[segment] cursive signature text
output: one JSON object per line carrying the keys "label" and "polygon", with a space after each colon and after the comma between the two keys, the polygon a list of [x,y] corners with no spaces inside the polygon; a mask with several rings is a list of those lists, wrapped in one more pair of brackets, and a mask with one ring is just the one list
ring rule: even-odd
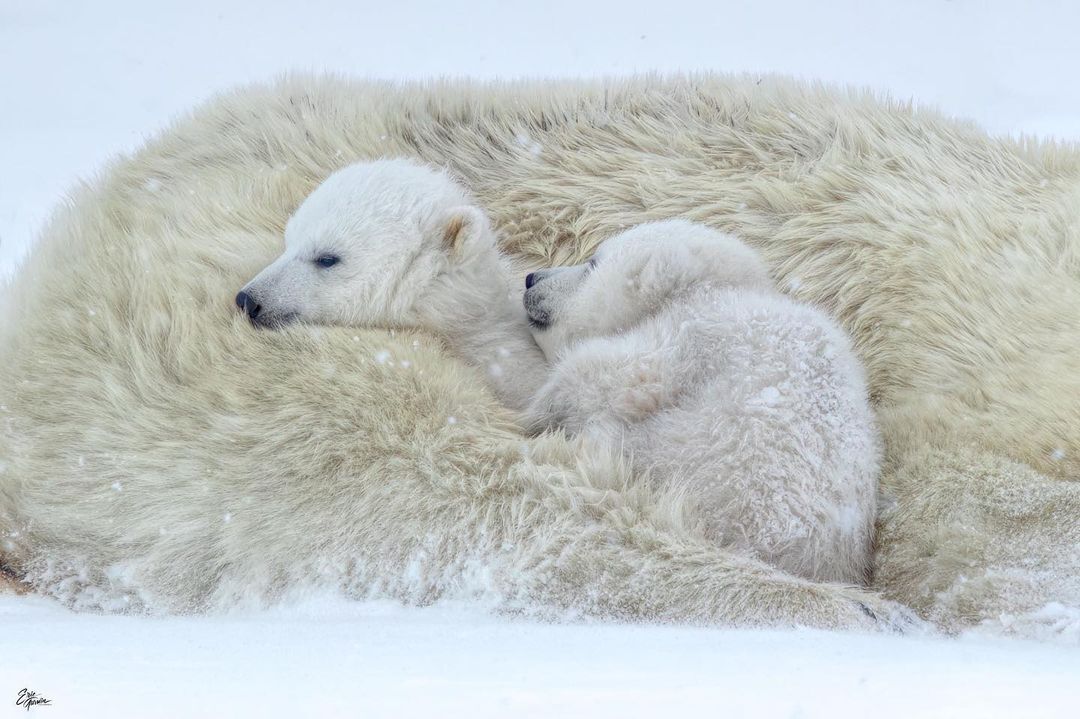
{"label": "cursive signature text", "polygon": [[38,695],[37,693],[24,687],[19,693],[16,703],[17,706],[24,706],[28,711],[32,706],[41,705],[50,705],[51,701],[44,697]]}

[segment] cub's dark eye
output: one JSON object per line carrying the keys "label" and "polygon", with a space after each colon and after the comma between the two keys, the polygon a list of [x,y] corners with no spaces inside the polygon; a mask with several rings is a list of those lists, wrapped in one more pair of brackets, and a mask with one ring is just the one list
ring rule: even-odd
{"label": "cub's dark eye", "polygon": [[315,263],[322,268],[328,268],[333,266],[340,262],[340,258],[338,256],[326,254],[328,255],[322,255],[316,258]]}
{"label": "cub's dark eye", "polygon": [[587,266],[587,270],[591,270],[595,268],[598,262],[598,260],[595,256],[588,261]]}

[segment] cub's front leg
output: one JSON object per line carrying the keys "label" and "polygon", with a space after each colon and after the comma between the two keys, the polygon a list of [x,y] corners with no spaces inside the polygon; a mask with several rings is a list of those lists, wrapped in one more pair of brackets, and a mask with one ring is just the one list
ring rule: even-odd
{"label": "cub's front leg", "polygon": [[535,431],[559,426],[571,434],[577,434],[594,425],[632,424],[643,420],[669,404],[672,399],[672,391],[667,381],[669,358],[663,349],[638,349],[632,335],[616,338],[596,338],[581,343],[556,362],[549,377],[525,411],[524,424]]}

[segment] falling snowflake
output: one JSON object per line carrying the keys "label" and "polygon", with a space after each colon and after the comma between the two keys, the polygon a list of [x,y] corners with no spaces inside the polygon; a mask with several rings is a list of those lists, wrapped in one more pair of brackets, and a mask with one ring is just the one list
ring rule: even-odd
{"label": "falling snowflake", "polygon": [[534,140],[525,132],[519,132],[515,137],[516,144],[526,150],[527,152],[535,157],[540,155],[543,149],[542,145]]}

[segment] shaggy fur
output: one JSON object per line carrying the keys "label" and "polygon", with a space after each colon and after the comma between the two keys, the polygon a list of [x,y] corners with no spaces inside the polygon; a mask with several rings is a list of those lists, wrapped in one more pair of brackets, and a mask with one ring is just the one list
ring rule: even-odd
{"label": "shaggy fur", "polygon": [[[5,562],[43,590],[90,605],[144,603],[166,611],[214,607],[251,597],[266,600],[312,578],[416,602],[480,590],[612,617],[858,626],[864,592],[800,581],[713,548],[687,528],[679,502],[633,484],[614,459],[581,454],[559,438],[525,441],[472,373],[424,335],[299,327],[276,333],[256,332],[234,309],[235,290],[280,252],[285,221],[320,180],[352,161],[404,155],[453,169],[491,215],[505,250],[532,266],[580,262],[607,236],[644,221],[682,216],[736,234],[760,250],[780,288],[829,312],[853,335],[887,443],[883,483],[891,504],[881,514],[875,586],[950,629],[1037,609],[1051,600],[1080,606],[1080,322],[1080,154],[1071,149],[990,139],[973,127],[875,99],[772,79],[707,77],[570,83],[394,85],[302,77],[219,97],[84,188],[55,217],[7,293],[0,339],[0,516]],[[395,364],[371,361],[388,351]]]}
{"label": "shaggy fur", "polygon": [[605,241],[587,264],[532,273],[523,299],[537,341],[554,364],[551,375],[525,413],[528,427],[557,427],[626,454],[633,467],[658,486],[679,488],[700,508],[705,536],[798,576],[822,581],[867,582],[870,568],[881,448],[867,397],[864,374],[843,332],[821,312],[784,296],[771,285],[763,260],[736,238],[682,219],[642,224]]}

